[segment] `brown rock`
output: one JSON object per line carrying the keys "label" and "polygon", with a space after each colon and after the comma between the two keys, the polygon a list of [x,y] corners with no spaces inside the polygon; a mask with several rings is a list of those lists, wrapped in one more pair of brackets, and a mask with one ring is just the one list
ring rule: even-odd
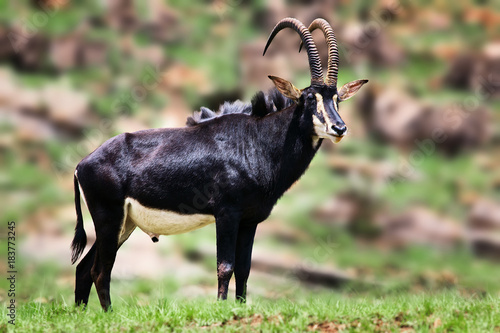
{"label": "brown rock", "polygon": [[429,209],[421,207],[416,207],[396,216],[389,216],[384,218],[380,221],[382,229],[380,240],[381,244],[391,247],[403,247],[416,244],[421,245],[428,245],[439,248],[451,248],[458,243],[464,238],[464,232],[458,223],[447,218],[439,215]]}

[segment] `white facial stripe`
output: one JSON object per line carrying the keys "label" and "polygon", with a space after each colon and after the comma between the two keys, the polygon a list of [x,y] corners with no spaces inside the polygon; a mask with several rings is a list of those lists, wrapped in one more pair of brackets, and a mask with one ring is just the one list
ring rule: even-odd
{"label": "white facial stripe", "polygon": [[325,125],[324,123],[323,126],[328,128],[332,128],[332,124],[328,115],[324,107],[324,104],[322,96],[318,93],[316,93],[317,107],[317,112],[322,115],[325,121]]}
{"label": "white facial stripe", "polygon": [[322,134],[326,135],[325,126],[321,121],[316,115],[313,115],[313,123],[315,127],[315,131],[318,136],[322,136],[320,135]]}
{"label": "white facial stripe", "polygon": [[328,136],[327,135],[325,131],[325,127],[323,123],[319,120],[317,116],[313,114],[313,121],[315,136],[313,136],[313,147],[317,147],[316,146],[320,138],[324,138]]}
{"label": "white facial stripe", "polygon": [[336,93],[333,97],[334,106],[335,106],[337,113],[338,111],[338,96]]}

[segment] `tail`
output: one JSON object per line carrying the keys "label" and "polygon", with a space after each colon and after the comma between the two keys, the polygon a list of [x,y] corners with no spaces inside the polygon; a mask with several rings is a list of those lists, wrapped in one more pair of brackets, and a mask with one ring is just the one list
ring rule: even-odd
{"label": "tail", "polygon": [[76,262],[82,254],[85,248],[87,242],[87,238],[83,223],[83,219],[81,210],[80,195],[79,183],[75,173],[74,180],[75,204],[76,211],[77,215],[77,223],[75,229],[75,235],[71,245],[72,251],[72,256],[71,261],[73,265]]}

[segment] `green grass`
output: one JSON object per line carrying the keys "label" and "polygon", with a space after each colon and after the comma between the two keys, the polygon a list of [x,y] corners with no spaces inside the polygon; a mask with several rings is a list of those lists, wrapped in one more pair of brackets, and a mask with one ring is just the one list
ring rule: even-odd
{"label": "green grass", "polygon": [[[48,304],[30,302],[19,306],[17,315],[16,332],[55,332],[64,331],[87,332],[128,332],[197,331],[201,329],[218,332],[277,331],[290,332],[336,328],[340,331],[357,332],[390,331],[397,332],[412,329],[419,332],[481,332],[492,331],[500,328],[500,315],[498,299],[489,295],[483,298],[461,296],[453,291],[436,294],[400,295],[380,298],[363,296],[346,298],[342,295],[328,292],[303,299],[290,301],[285,299],[275,300],[255,298],[248,304],[240,304],[233,301],[218,302],[211,298],[203,298],[191,300],[179,299],[159,299],[147,305],[138,305],[132,296],[115,300],[113,313],[104,313],[95,303],[85,311],[58,300]],[[4,324],[0,329],[12,331],[12,326]]]}
{"label": "green grass", "polygon": [[[406,276],[400,276],[400,284],[389,283],[392,277],[385,276],[383,284],[373,286],[349,285],[342,289],[308,288],[294,280],[283,280],[279,282],[254,274],[250,275],[248,304],[235,303],[232,290],[227,302],[216,302],[215,297],[216,277],[201,279],[192,278],[181,280],[170,278],[151,280],[142,278],[126,279],[112,279],[111,296],[114,309],[112,313],[104,313],[101,308],[94,287],[91,292],[89,306],[85,311],[73,306],[73,268],[63,268],[55,264],[36,264],[20,262],[16,289],[17,313],[15,330],[19,332],[133,332],[193,331],[204,330],[220,332],[274,331],[285,332],[330,329],[349,332],[399,332],[403,331],[430,332],[489,332],[500,329],[500,314],[499,289],[479,290],[468,287],[466,281],[459,281],[458,285],[441,285],[439,280],[421,273],[423,265],[434,271],[439,271],[439,267],[433,267],[446,259],[433,258],[430,251],[423,249],[413,249],[399,254],[400,262],[395,254],[384,259],[380,253],[367,254],[366,262],[350,262],[348,266],[379,267],[390,265],[392,270],[403,269],[410,273]],[[463,265],[471,264],[469,270],[485,276],[480,285],[485,286],[499,276],[490,265],[479,262],[473,263],[465,261]],[[7,280],[0,282],[2,304],[0,314],[3,318],[7,318]],[[187,290],[191,287],[200,287],[209,291],[207,296],[193,296]],[[3,320],[0,324],[0,332],[13,331],[14,327]],[[451,260],[450,267],[458,269],[459,264]],[[266,296],[259,296],[259,286]],[[337,251],[343,252],[341,245]],[[466,257],[458,253],[457,257]],[[414,286],[409,288],[404,283]]]}

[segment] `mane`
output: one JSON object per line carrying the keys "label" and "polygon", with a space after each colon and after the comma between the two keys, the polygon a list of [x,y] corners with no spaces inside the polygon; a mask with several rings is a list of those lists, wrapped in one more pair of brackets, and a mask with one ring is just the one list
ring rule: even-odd
{"label": "mane", "polygon": [[282,95],[276,88],[272,88],[266,93],[260,91],[256,93],[250,102],[243,102],[239,100],[232,102],[225,102],[220,106],[218,111],[213,111],[205,107],[201,107],[199,111],[195,111],[191,117],[188,117],[186,124],[188,126],[194,126],[201,123],[209,121],[213,119],[231,114],[244,114],[255,117],[263,117],[271,113],[279,111],[293,104],[292,100]]}

